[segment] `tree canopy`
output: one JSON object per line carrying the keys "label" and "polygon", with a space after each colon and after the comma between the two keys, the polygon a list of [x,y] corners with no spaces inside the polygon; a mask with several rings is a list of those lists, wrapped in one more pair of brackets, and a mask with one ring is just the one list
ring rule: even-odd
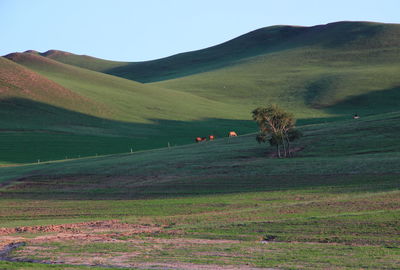
{"label": "tree canopy", "polygon": [[259,124],[260,132],[256,138],[259,143],[269,141],[270,145],[276,146],[277,152],[277,157],[282,157],[281,152],[281,145],[283,148],[283,157],[291,157],[290,142],[300,138],[302,134],[299,130],[295,129],[295,125],[296,121],[293,114],[285,111],[281,108],[273,104],[266,107],[259,107],[252,111],[253,120],[254,120]]}

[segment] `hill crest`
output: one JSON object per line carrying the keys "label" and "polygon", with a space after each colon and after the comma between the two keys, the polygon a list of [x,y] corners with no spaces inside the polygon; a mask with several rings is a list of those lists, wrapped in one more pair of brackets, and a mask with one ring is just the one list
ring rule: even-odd
{"label": "hill crest", "polygon": [[185,52],[158,59],[139,62],[122,62],[106,60],[84,55],[79,55],[53,50],[40,54],[64,63],[73,65],[145,83],[160,81],[182,77],[234,65],[251,57],[299,48],[310,47],[328,49],[358,50],[396,47],[400,47],[400,24],[387,24],[371,22],[349,21],[343,21],[307,27],[303,26],[279,25],[257,29],[220,44],[200,50]]}

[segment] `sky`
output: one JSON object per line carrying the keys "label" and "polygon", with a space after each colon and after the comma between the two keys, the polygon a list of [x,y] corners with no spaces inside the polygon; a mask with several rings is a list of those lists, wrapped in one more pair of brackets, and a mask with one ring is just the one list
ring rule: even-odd
{"label": "sky", "polygon": [[218,44],[259,28],[274,25],[295,25],[310,26],[344,20],[357,21],[370,21],[390,23],[400,23],[400,0],[139,0],[0,0],[0,55],[32,49],[42,52],[53,49],[88,55],[110,60],[127,61],[142,61],[160,58],[183,52],[201,49]]}

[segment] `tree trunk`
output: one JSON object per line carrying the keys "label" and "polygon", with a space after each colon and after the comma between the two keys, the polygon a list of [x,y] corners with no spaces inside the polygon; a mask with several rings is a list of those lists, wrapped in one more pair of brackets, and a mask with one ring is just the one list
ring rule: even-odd
{"label": "tree trunk", "polygon": [[288,156],[291,157],[290,146],[290,141],[287,135],[285,135],[286,141],[287,142],[287,146]]}
{"label": "tree trunk", "polygon": [[280,152],[280,148],[278,143],[277,146],[277,154],[278,158],[281,158]]}
{"label": "tree trunk", "polygon": [[282,135],[282,142],[284,153],[284,157],[287,157],[287,153],[286,144],[284,137]]}

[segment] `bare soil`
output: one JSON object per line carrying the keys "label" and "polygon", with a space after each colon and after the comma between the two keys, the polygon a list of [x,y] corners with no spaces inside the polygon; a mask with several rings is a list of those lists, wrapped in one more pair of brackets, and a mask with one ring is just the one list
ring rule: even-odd
{"label": "bare soil", "polygon": [[[0,228],[0,260],[17,261],[26,261],[47,264],[58,264],[91,265],[114,267],[134,267],[148,269],[230,269],[261,269],[246,265],[193,264],[172,259],[167,261],[157,261],[141,260],[146,253],[156,250],[162,251],[166,246],[171,246],[175,248],[183,248],[193,246],[220,244],[236,244],[241,242],[237,240],[225,240],[195,239],[179,238],[179,232],[168,231],[173,238],[135,237],[138,234],[151,234],[163,232],[164,227],[157,225],[143,225],[124,223],[117,220],[107,220],[105,221],[98,221],[69,224],[38,226],[28,226],[12,228]],[[72,242],[77,244],[106,243],[127,243],[137,246],[141,246],[145,249],[138,251],[123,252],[97,253],[93,252],[73,254],[75,253],[68,253],[52,252],[53,247],[42,244],[60,242]],[[13,250],[23,245],[23,249]]]}

